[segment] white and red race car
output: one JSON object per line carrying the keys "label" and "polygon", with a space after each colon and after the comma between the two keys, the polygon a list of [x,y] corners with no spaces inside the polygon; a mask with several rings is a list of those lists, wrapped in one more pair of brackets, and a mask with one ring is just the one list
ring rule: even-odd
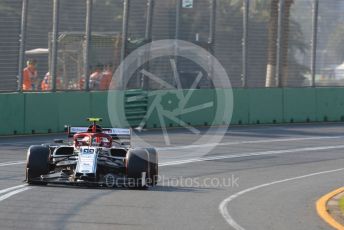
{"label": "white and red race car", "polygon": [[90,186],[117,187],[140,188],[144,189],[157,185],[158,175],[158,156],[155,148],[131,148],[131,129],[109,128],[102,129],[97,123],[103,119],[97,118],[90,118],[87,120],[93,123],[88,127],[73,127],[67,126],[68,137],[72,137],[72,141],[55,140],[55,144],[51,145],[36,145],[29,148],[27,153],[26,176],[26,182],[33,185],[60,184],[83,185]]}

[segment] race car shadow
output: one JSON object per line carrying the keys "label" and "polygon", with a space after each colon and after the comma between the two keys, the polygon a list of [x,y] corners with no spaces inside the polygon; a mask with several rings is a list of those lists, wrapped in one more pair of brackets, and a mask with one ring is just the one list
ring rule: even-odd
{"label": "race car shadow", "polygon": [[210,191],[219,188],[211,187],[194,186],[196,187],[185,186],[163,185],[157,185],[152,187],[148,187],[147,189],[134,188],[122,186],[114,187],[110,188],[103,186],[89,186],[71,185],[53,184],[50,184],[46,185],[31,185],[29,186],[42,187],[60,188],[63,189],[71,189],[82,190],[80,189],[90,190],[92,189],[106,191],[142,191],[163,192],[185,192],[202,193]]}
{"label": "race car shadow", "polygon": [[187,192],[200,193],[207,192],[211,190],[213,190],[216,188],[208,187],[196,187],[178,186],[170,186],[156,185],[158,186],[151,187],[147,190],[149,191],[156,192]]}
{"label": "race car shadow", "polygon": [[[151,191],[172,192],[204,192],[216,189],[219,189],[215,187],[190,186],[178,185],[178,186],[170,184],[166,185],[162,185],[150,186],[147,188],[141,188],[126,186],[117,186],[113,187],[99,186],[76,185],[74,185],[49,183],[46,185],[31,185],[29,186],[36,187],[44,187],[57,188],[66,189],[87,190],[94,190],[107,191],[111,190],[118,191],[124,190],[141,191]],[[166,182],[161,182],[164,183],[168,183]]]}

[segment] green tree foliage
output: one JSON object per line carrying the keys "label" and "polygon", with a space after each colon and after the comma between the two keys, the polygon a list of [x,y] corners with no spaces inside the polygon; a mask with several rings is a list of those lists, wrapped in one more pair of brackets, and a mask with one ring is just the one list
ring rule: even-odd
{"label": "green tree foliage", "polygon": [[336,63],[340,64],[344,62],[344,25],[342,24],[338,24],[335,28],[328,41],[327,46],[328,53],[332,54],[331,55],[332,60]]}
{"label": "green tree foliage", "polygon": [[[250,2],[249,35],[248,47],[249,51],[248,61],[249,65],[249,78],[255,78],[254,81],[263,84],[269,57],[274,60],[272,64],[275,65],[276,51],[277,24],[274,26],[273,22],[277,23],[278,15],[277,10],[278,4],[277,0],[256,0]],[[309,50],[309,46],[306,41],[299,21],[290,18],[290,11],[294,2],[291,0],[287,0],[285,6],[285,13],[283,37],[284,39],[282,46],[282,78],[283,84],[287,85],[291,83],[300,85],[304,80],[304,74],[309,71],[307,67],[301,64],[297,60],[297,56],[305,53]],[[243,0],[219,0],[221,24],[226,30],[234,34],[242,35],[242,30],[238,25],[234,25],[229,22],[242,20],[242,10]],[[237,50],[237,52],[234,56],[240,57],[241,50]],[[256,86],[264,86],[262,85],[253,85]],[[270,74],[274,75],[274,71]],[[287,71],[291,69],[293,71]]]}

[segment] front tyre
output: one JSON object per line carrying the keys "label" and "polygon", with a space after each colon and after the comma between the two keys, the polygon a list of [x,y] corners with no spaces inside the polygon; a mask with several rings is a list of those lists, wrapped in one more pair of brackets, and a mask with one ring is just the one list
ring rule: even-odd
{"label": "front tyre", "polygon": [[147,148],[147,150],[149,154],[149,166],[150,174],[149,172],[150,177],[149,184],[150,186],[154,186],[157,185],[158,181],[158,156],[157,152],[155,148]]}
{"label": "front tyre", "polygon": [[38,178],[42,175],[48,174],[49,172],[49,161],[50,151],[49,147],[45,146],[31,146],[28,151],[27,155],[26,174],[26,180],[28,184],[41,185],[45,185],[48,183],[40,181],[36,178]]}
{"label": "front tyre", "polygon": [[129,188],[140,189],[146,189],[148,188],[147,179],[149,176],[149,160],[147,151],[143,149],[132,149],[128,151],[126,159],[126,167],[127,171],[128,183]]}

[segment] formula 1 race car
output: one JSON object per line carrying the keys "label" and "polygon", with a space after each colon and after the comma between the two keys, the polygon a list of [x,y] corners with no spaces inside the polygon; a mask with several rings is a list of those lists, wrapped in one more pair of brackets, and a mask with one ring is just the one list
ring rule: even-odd
{"label": "formula 1 race car", "polygon": [[158,156],[155,148],[131,148],[131,129],[107,128],[102,129],[97,123],[102,120],[99,118],[87,118],[93,124],[88,127],[74,127],[66,126],[66,130],[72,141],[55,140],[55,144],[51,145],[36,145],[29,148],[27,153],[26,176],[27,184],[45,185],[49,183],[56,184],[64,184],[94,186],[140,188],[144,189],[157,184],[158,176]]}

